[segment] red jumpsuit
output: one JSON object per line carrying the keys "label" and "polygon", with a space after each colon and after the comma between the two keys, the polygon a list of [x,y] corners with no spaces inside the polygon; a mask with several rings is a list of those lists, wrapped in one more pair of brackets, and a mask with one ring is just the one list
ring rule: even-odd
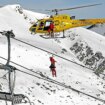
{"label": "red jumpsuit", "polygon": [[54,26],[53,22],[52,24],[51,22],[48,30],[49,34],[51,32],[53,32]]}
{"label": "red jumpsuit", "polygon": [[56,62],[54,58],[52,57],[50,57],[51,64],[50,68],[52,72],[52,76],[54,77],[55,76],[56,78],[56,72],[55,67],[56,69],[55,65],[55,61]]}

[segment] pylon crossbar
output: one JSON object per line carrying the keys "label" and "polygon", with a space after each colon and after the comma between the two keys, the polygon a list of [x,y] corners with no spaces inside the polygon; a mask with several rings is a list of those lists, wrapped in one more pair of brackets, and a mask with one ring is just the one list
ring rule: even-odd
{"label": "pylon crossbar", "polygon": [[15,36],[12,30],[10,31],[6,31],[0,32],[2,35],[9,36],[13,38],[14,36],[15,38]]}
{"label": "pylon crossbar", "polygon": [[9,65],[0,65],[0,69],[11,70],[9,71],[15,70],[17,69],[13,66]]}

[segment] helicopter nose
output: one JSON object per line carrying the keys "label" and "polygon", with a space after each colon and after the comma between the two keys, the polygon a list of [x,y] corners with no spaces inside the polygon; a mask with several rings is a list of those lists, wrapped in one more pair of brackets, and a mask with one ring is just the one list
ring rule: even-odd
{"label": "helicopter nose", "polygon": [[35,27],[31,27],[29,30],[32,32],[30,33],[36,33],[36,28]]}

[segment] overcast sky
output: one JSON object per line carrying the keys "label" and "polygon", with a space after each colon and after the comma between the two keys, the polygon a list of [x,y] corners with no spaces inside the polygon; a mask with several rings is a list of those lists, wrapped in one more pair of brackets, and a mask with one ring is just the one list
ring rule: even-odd
{"label": "overcast sky", "polygon": [[43,10],[49,9],[62,8],[68,8],[72,7],[85,5],[92,4],[102,3],[103,4],[98,6],[86,8],[76,10],[68,11],[64,11],[59,13],[65,14],[74,15],[78,18],[103,18],[105,17],[105,0],[0,0],[0,4],[1,6],[5,5],[16,4],[20,4],[23,8],[28,9],[36,9],[32,11],[35,11],[43,13],[47,13]]}

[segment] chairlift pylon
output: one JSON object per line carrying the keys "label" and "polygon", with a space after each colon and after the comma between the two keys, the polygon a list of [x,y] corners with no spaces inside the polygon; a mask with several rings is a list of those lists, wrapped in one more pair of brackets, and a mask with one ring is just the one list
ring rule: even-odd
{"label": "chairlift pylon", "polygon": [[[14,38],[15,36],[12,30],[10,31],[6,31],[0,32],[1,34],[7,37],[8,45],[8,56],[7,63],[4,65],[0,65],[0,69],[4,69],[9,71],[8,77],[9,81],[9,90],[11,90],[7,93],[8,92],[0,92],[0,100],[3,100],[7,102],[8,101],[12,102],[11,103],[11,105],[17,104],[21,104],[22,102],[22,100],[24,100],[26,96],[25,96],[22,94],[14,94],[15,80],[15,76],[16,78],[15,71],[17,69],[9,64],[10,63],[11,47],[10,39],[11,37]],[[13,74],[13,78],[12,76]],[[31,105],[31,103],[29,104]]]}

